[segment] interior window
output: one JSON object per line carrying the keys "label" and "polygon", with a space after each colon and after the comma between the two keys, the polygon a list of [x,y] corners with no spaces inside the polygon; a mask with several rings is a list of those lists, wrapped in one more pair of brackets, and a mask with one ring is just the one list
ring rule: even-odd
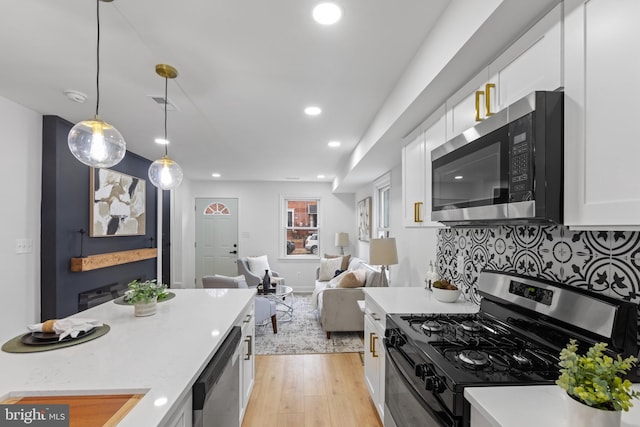
{"label": "interior window", "polygon": [[376,237],[389,237],[390,219],[390,191],[391,187],[390,176],[388,173],[374,181],[375,193],[374,191],[375,197],[374,203],[376,215],[374,219],[376,226],[377,234],[376,232]]}

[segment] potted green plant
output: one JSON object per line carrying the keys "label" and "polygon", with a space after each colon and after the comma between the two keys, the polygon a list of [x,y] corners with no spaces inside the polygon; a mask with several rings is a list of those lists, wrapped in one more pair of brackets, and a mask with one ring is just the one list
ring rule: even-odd
{"label": "potted green plant", "polygon": [[595,344],[583,356],[577,353],[578,347],[576,340],[572,339],[560,353],[560,376],[556,382],[568,395],[570,425],[591,426],[603,427],[608,426],[619,426],[621,421],[621,411],[627,411],[632,405],[631,399],[640,397],[640,393],[631,389],[632,383],[623,377],[639,360],[632,355],[624,359],[619,355],[615,359],[603,353],[608,345],[602,342]]}
{"label": "potted green plant", "polygon": [[135,315],[140,317],[145,316],[149,316],[155,314],[157,301],[168,294],[165,284],[157,283],[157,279],[148,280],[141,282],[136,279],[128,284],[128,290],[125,295],[125,301],[134,305]]}

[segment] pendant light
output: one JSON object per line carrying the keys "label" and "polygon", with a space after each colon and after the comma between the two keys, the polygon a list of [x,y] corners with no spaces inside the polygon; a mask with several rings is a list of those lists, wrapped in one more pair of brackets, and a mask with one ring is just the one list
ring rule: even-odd
{"label": "pendant light", "polygon": [[160,159],[153,162],[149,168],[148,175],[153,185],[163,190],[170,190],[176,188],[181,184],[183,177],[183,173],[181,167],[174,161],[168,157],[168,147],[169,141],[167,137],[167,128],[168,80],[177,77],[178,73],[174,67],[166,64],[156,64],[156,73],[165,79],[164,114],[164,133],[165,155]]}
{"label": "pendant light", "polygon": [[101,120],[99,114],[100,89],[99,85],[100,59],[100,14],[99,9],[100,1],[109,2],[113,0],[96,0],[97,22],[97,34],[96,63],[97,67],[96,78],[96,106],[94,118],[77,123],[68,134],[68,145],[71,152],[79,161],[91,167],[108,168],[117,164],[123,159],[126,153],[126,142],[117,129],[108,123]]}

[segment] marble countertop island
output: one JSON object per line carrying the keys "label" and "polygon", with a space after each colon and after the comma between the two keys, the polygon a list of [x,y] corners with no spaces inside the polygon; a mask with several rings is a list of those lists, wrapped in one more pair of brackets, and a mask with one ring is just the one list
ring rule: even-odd
{"label": "marble countertop island", "polygon": [[[0,365],[2,372],[0,383],[0,400],[10,397],[28,395],[141,393],[145,395],[120,423],[119,427],[155,426],[164,424],[187,393],[232,327],[240,321],[239,316],[253,300],[256,290],[232,289],[170,289],[177,297],[157,304],[157,314],[147,317],[134,317],[134,307],[107,302],[73,316],[96,319],[110,326],[110,331],[106,335],[78,345],[43,352],[27,353],[12,353],[0,352]],[[26,325],[24,331],[15,331],[16,335],[27,332]]]}

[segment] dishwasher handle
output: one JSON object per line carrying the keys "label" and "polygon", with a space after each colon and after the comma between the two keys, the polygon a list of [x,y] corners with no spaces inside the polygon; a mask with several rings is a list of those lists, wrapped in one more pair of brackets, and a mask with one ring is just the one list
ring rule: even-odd
{"label": "dishwasher handle", "polygon": [[192,389],[193,393],[193,402],[192,409],[195,411],[202,410],[206,401],[206,397],[218,381],[228,363],[232,361],[233,356],[241,340],[242,334],[240,326],[234,326],[226,338],[196,381]]}

